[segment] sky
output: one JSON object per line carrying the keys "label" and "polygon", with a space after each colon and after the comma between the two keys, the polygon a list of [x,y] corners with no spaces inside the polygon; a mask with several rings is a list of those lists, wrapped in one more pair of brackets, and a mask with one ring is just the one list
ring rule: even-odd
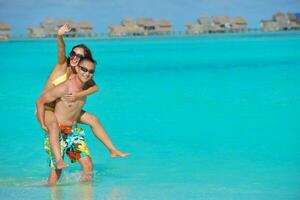
{"label": "sky", "polygon": [[4,22],[10,25],[12,34],[23,34],[27,32],[27,26],[38,26],[40,22],[46,18],[59,19],[68,19],[76,21],[83,20],[89,20],[94,26],[94,32],[98,33],[103,32],[108,32],[108,26],[111,24],[119,24],[123,17],[127,16],[134,19],[140,17],[148,17],[156,19],[165,18],[172,22],[174,31],[184,31],[185,24],[189,22],[195,22],[199,16],[227,16],[231,17],[242,16],[247,19],[249,28],[258,28],[261,19],[270,19],[274,13],[280,11],[285,13],[290,12],[295,12],[300,13],[300,0],[0,0],[0,21]]}

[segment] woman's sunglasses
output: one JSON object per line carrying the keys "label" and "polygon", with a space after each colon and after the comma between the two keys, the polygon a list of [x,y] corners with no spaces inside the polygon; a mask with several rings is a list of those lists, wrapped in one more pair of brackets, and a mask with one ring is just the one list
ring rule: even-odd
{"label": "woman's sunglasses", "polygon": [[80,60],[84,58],[84,56],[80,54],[77,54],[73,49],[70,53],[70,57],[75,58],[75,56],[80,59]]}
{"label": "woman's sunglasses", "polygon": [[89,69],[83,66],[79,66],[82,72],[86,72],[84,73],[89,72],[90,74],[94,74],[95,70],[93,69],[94,70],[89,70]]}

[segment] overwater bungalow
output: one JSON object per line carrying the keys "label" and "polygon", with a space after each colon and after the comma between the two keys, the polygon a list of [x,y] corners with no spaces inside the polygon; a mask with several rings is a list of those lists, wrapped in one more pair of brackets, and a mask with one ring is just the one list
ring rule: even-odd
{"label": "overwater bungalow", "polygon": [[226,16],[214,16],[213,15],[212,20],[217,27],[219,27],[218,33],[219,32],[225,32],[225,31],[230,29],[231,27],[230,18]]}
{"label": "overwater bungalow", "polygon": [[171,32],[172,23],[165,19],[163,19],[155,20],[151,18],[139,18],[136,20],[132,20],[132,19],[128,17],[124,17],[122,20],[120,25],[109,25],[109,34],[113,36],[137,35],[146,35],[163,34]]}
{"label": "overwater bungalow", "polygon": [[205,33],[206,31],[204,27],[202,27],[204,26],[198,23],[188,23],[185,25],[186,29],[186,33],[189,34],[198,34]]}
{"label": "overwater bungalow", "polygon": [[30,26],[27,28],[29,37],[34,38],[45,38],[46,36],[46,31],[41,27],[36,27]]}
{"label": "overwater bungalow", "polygon": [[121,25],[109,25],[109,29],[110,35],[115,36],[123,36],[127,35],[127,32],[125,27]]}
{"label": "overwater bungalow", "polygon": [[84,36],[90,37],[92,36],[92,32],[94,27],[93,26],[88,20],[81,20],[83,21],[79,21],[76,26],[77,27],[76,34],[81,37],[86,37]]}
{"label": "overwater bungalow", "polygon": [[55,37],[58,29],[63,25],[67,23],[71,25],[72,28],[70,32],[66,33],[66,37],[88,37],[92,36],[93,25],[88,21],[87,20],[83,20],[78,22],[75,22],[71,20],[66,20],[64,19],[60,20],[46,19],[41,22],[39,26],[32,26],[28,28],[28,31],[29,37],[37,38],[50,37]]}
{"label": "overwater bungalow", "polygon": [[300,24],[295,13],[288,13],[286,16],[285,14],[281,12],[278,12],[273,15],[271,20],[261,20],[260,27],[262,31],[273,32],[271,31],[276,31],[293,30],[300,29]]}
{"label": "overwater bungalow", "polygon": [[241,17],[235,17],[231,19],[230,18],[230,22],[231,26],[230,31],[235,32],[247,31],[248,29],[248,24],[245,18]]}
{"label": "overwater bungalow", "polygon": [[283,13],[281,12],[279,12],[275,14],[272,17],[273,21],[275,21],[277,25],[279,30],[288,30],[289,28],[290,21],[289,20],[288,16],[287,16]]}
{"label": "overwater bungalow", "polygon": [[279,29],[275,21],[269,20],[261,20],[260,24],[261,30],[262,31],[267,32],[271,32],[278,31]]}
{"label": "overwater bungalow", "polygon": [[144,31],[145,35],[149,35],[154,34],[159,32],[159,25],[154,19],[150,18],[138,18],[136,21],[137,26],[141,27]]}
{"label": "overwater bungalow", "polygon": [[158,22],[159,30],[157,30],[161,33],[170,33],[171,31],[172,23],[166,19],[162,18],[158,20]]}
{"label": "overwater bungalow", "polygon": [[40,26],[36,27],[32,27],[34,28],[38,28],[42,29],[43,33],[44,31],[45,37],[52,37],[56,35],[57,28],[57,24],[55,20],[51,19],[47,18],[49,19],[44,19],[40,24]]}
{"label": "overwater bungalow", "polygon": [[0,22],[0,41],[6,41],[8,40],[10,35],[10,31],[11,29],[9,25],[3,22]]}
{"label": "overwater bungalow", "polygon": [[211,19],[207,16],[202,16],[197,19],[198,24],[202,25],[201,26],[201,30],[200,32],[204,33],[208,33],[214,31],[214,27],[215,25]]}
{"label": "overwater bungalow", "polygon": [[190,23],[186,24],[186,33],[191,34],[211,33],[226,32],[235,32],[246,31],[248,30],[247,26],[248,26],[247,20],[245,18],[241,17],[230,18],[226,16],[212,16],[214,17],[210,18],[207,16],[203,16],[198,18],[196,23]]}
{"label": "overwater bungalow", "polygon": [[137,25],[135,21],[128,17],[124,17],[122,20],[120,25],[109,25],[109,31],[110,35],[114,36],[118,36],[135,35],[144,35],[144,29],[138,26]]}
{"label": "overwater bungalow", "polygon": [[295,30],[300,29],[300,15],[299,18],[299,22],[295,13],[288,13],[288,18],[290,22],[290,26],[289,24],[291,30]]}

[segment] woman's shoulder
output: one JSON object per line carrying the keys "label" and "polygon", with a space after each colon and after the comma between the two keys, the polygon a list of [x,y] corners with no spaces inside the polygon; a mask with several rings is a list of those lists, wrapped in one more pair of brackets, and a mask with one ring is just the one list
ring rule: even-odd
{"label": "woman's shoulder", "polygon": [[53,73],[58,73],[63,74],[67,72],[67,63],[66,62],[62,64],[57,63],[54,68],[53,71]]}

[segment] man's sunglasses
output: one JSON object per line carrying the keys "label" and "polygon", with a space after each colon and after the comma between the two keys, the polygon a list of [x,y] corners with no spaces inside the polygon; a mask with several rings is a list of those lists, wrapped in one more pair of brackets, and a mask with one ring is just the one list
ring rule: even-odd
{"label": "man's sunglasses", "polygon": [[70,57],[73,57],[74,59],[75,56],[80,59],[80,60],[84,58],[84,56],[80,54],[77,54],[73,49],[70,53]]}
{"label": "man's sunglasses", "polygon": [[93,69],[94,70],[89,70],[89,69],[83,66],[79,66],[82,72],[86,72],[84,73],[89,72],[90,74],[94,74],[95,70]]}

